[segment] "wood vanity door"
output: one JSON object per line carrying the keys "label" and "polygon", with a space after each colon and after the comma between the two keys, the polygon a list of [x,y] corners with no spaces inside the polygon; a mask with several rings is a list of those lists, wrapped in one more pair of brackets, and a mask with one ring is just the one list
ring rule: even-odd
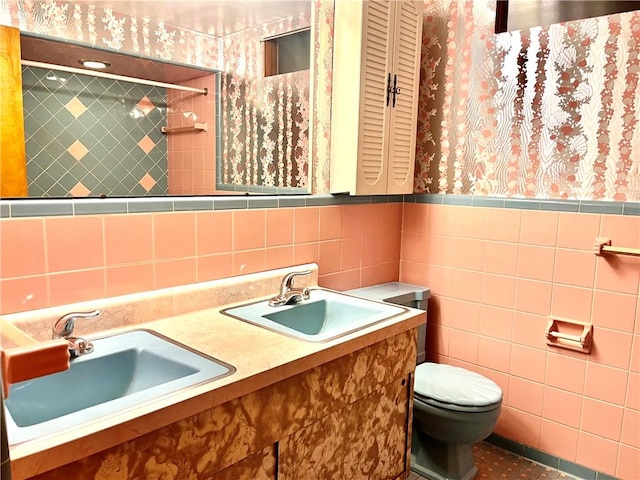
{"label": "wood vanity door", "polygon": [[276,446],[272,445],[214,474],[209,480],[276,480]]}
{"label": "wood vanity door", "polygon": [[322,480],[348,479],[353,480],[375,480],[403,478],[407,473],[407,453],[410,436],[408,432],[410,396],[409,378],[405,377],[381,387],[365,397],[341,409],[279,442],[278,480],[301,480],[305,479]]}

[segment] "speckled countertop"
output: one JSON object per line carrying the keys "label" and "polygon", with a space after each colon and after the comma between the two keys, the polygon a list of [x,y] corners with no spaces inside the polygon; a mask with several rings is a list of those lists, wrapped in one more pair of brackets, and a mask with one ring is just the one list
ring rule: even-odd
{"label": "speckled countertop", "polygon": [[[416,327],[425,321],[425,312],[408,308],[406,312],[372,326],[327,342],[311,343],[276,333],[224,315],[221,310],[233,305],[270,297],[265,295],[211,308],[165,317],[159,320],[120,326],[88,335],[93,338],[134,329],[149,329],[234,366],[236,370],[233,374],[214,381],[192,387],[78,428],[9,447],[15,478],[26,478],[88,456],[190,416],[298,374],[339,357],[374,344]],[[282,270],[274,271],[277,278],[281,278]]]}

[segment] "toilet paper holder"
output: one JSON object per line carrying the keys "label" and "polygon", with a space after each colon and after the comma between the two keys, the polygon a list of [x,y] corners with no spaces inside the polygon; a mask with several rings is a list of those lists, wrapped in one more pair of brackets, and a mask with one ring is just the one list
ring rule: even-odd
{"label": "toilet paper holder", "polygon": [[564,348],[585,353],[590,353],[592,345],[593,329],[593,325],[565,319],[550,318],[546,330],[547,344],[553,346]]}

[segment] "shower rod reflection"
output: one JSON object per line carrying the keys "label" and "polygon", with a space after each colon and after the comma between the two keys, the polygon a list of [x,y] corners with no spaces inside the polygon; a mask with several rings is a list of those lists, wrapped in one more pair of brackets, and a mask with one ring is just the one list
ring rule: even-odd
{"label": "shower rod reflection", "polygon": [[168,83],[160,82],[132,77],[118,75],[97,71],[51,64],[26,60],[21,60],[21,65],[66,72],[103,78],[160,87],[171,89],[187,91],[207,95],[209,90],[206,88],[202,89]]}

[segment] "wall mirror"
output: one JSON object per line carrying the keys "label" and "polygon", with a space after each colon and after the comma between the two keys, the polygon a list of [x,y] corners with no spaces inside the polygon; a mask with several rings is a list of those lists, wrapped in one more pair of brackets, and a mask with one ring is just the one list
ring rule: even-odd
{"label": "wall mirror", "polygon": [[557,23],[584,19],[636,10],[640,10],[640,0],[608,0],[604,1],[584,0],[497,0],[496,9],[495,33],[527,29],[538,26],[546,26]]}
{"label": "wall mirror", "polygon": [[[107,197],[226,194],[241,192],[280,194],[287,193],[308,193],[310,162],[309,136],[311,92],[309,69],[268,77],[264,76],[264,39],[311,28],[310,2],[297,1],[253,2],[204,1],[191,3],[114,1],[104,2],[91,2],[102,8],[113,9],[116,20],[124,16],[149,18],[206,35],[210,44],[217,46],[218,57],[207,61],[205,66],[184,62],[166,61],[158,48],[146,55],[136,55],[107,48],[92,48],[67,38],[24,31],[21,37],[24,115],[29,198],[69,197]],[[75,73],[80,60],[101,60],[108,64],[107,73],[152,81],[152,85]],[[71,67],[68,71],[49,68],[45,65]],[[161,84],[174,84],[187,89],[174,89]]]}

